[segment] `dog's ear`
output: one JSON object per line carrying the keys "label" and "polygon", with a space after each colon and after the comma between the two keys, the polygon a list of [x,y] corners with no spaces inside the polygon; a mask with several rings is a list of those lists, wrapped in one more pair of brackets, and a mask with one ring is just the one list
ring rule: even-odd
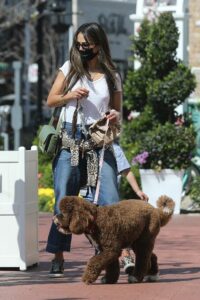
{"label": "dog's ear", "polygon": [[82,209],[81,207],[80,210],[77,210],[73,212],[73,216],[72,216],[69,228],[72,233],[76,234],[80,234],[84,233],[88,231],[92,223],[94,222],[94,218],[90,212]]}
{"label": "dog's ear", "polygon": [[59,206],[60,210],[63,214],[67,213],[69,214],[70,212],[71,214],[74,208],[74,198],[77,198],[73,196],[67,196],[63,198],[60,202]]}
{"label": "dog's ear", "polygon": [[60,205],[59,206],[61,211],[63,215],[69,218],[69,228],[72,233],[77,234],[81,234],[87,231],[88,231],[88,229],[94,221],[94,217],[92,216],[96,215],[96,206],[91,204],[87,201],[79,197],[75,196],[66,196],[60,201]]}

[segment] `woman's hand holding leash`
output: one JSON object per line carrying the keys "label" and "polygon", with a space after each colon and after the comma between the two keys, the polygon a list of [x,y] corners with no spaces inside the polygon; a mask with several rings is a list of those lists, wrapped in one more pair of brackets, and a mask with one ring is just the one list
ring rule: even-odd
{"label": "woman's hand holding leash", "polygon": [[142,200],[148,202],[149,198],[148,197],[143,191],[140,190],[135,193],[139,196],[139,198]]}
{"label": "woman's hand holding leash", "polygon": [[110,112],[106,113],[106,116],[108,120],[109,118],[109,122],[113,123],[117,123],[119,121],[120,117],[120,113],[114,109],[111,109]]}

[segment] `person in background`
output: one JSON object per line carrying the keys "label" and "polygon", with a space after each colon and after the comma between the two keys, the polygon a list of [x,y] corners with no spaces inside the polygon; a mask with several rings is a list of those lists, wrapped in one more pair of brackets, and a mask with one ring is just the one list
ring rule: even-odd
{"label": "person in background", "polygon": [[[141,200],[148,201],[148,197],[140,188],[132,171],[131,172],[131,167],[120,145],[116,142],[113,145],[114,152],[117,164],[117,166],[119,177],[124,176],[125,176],[130,185],[133,190]],[[134,258],[129,249],[123,249],[121,257],[121,262],[125,272],[129,275],[133,271],[134,265]]]}

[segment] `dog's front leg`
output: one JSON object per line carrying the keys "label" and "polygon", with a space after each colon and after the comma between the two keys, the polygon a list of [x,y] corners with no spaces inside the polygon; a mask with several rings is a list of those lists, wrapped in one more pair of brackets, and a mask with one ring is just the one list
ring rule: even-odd
{"label": "dog's front leg", "polygon": [[103,251],[99,254],[91,258],[88,263],[85,271],[82,277],[82,281],[86,283],[86,284],[90,284],[96,281],[102,270],[106,269],[106,267],[114,261],[116,260],[116,258],[115,254]]}

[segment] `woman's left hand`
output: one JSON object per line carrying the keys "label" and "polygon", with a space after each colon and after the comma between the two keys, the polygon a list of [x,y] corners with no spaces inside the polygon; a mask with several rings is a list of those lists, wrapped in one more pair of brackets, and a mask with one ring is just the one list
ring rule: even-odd
{"label": "woman's left hand", "polygon": [[148,197],[143,191],[139,190],[138,192],[137,190],[137,194],[141,200],[148,202],[149,198]]}
{"label": "woman's left hand", "polygon": [[109,114],[106,114],[107,120],[108,118],[110,122],[113,123],[117,123],[119,121],[120,117],[120,113],[117,111],[113,109],[111,110],[110,110]]}

